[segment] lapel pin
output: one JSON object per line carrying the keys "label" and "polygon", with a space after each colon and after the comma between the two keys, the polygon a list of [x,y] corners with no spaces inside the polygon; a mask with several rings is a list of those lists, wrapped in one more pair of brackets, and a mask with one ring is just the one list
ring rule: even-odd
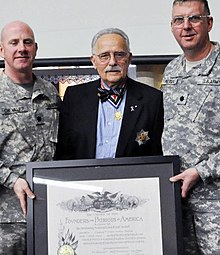
{"label": "lapel pin", "polygon": [[149,139],[150,139],[148,135],[149,131],[145,131],[142,129],[141,131],[137,132],[137,136],[135,140],[137,143],[138,141],[138,144],[139,146],[146,143]]}
{"label": "lapel pin", "polygon": [[130,106],[131,113],[133,110],[134,112],[136,107],[137,109],[137,105],[133,105],[135,106]]}

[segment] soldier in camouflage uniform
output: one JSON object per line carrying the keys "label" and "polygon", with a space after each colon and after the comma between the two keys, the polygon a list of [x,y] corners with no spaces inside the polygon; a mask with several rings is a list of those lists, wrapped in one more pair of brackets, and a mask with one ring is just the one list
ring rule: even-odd
{"label": "soldier in camouflage uniform", "polygon": [[215,255],[220,255],[220,45],[216,42],[211,42],[209,38],[209,33],[212,28],[213,23],[213,19],[210,15],[210,11],[206,0],[175,0],[173,4],[172,22],[171,23],[172,31],[184,54],[178,57],[168,64],[165,70],[163,82],[165,117],[165,126],[163,136],[163,146],[164,154],[169,155],[180,155],[182,169],[182,173],[169,179],[173,182],[182,181],[183,215],[184,255]]}
{"label": "soldier in camouflage uniform", "polygon": [[1,32],[0,54],[4,59],[5,67],[0,76],[0,254],[14,255],[19,254],[19,255],[26,254],[25,240],[26,226],[25,220],[26,210],[26,195],[31,198],[35,196],[29,188],[25,178],[25,163],[29,161],[37,161],[52,160],[57,140],[58,118],[58,105],[59,99],[56,88],[51,84],[41,79],[34,76],[32,72],[32,65],[37,51],[37,47],[32,29],[25,23],[19,21],[15,21],[6,25]]}

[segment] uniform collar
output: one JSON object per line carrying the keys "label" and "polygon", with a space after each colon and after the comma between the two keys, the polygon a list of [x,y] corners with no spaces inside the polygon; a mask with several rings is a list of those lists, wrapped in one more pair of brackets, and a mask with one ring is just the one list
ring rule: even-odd
{"label": "uniform collar", "polygon": [[[15,83],[3,72],[2,72],[1,76],[4,82],[7,87],[8,91],[12,91],[10,92],[12,96],[13,97],[14,97],[18,100],[26,98],[30,98],[30,96],[29,92],[22,88],[22,86],[20,86]],[[43,95],[49,98],[50,98],[50,93],[49,88],[46,87],[44,82],[43,80],[38,78],[33,74],[34,77],[33,78],[34,82],[33,87],[32,99],[33,99],[40,95]]]}
{"label": "uniform collar", "polygon": [[173,69],[172,73],[175,73],[175,77],[185,77],[190,76],[193,74],[191,73],[198,75],[203,75],[207,76],[210,72],[216,60],[220,53],[220,46],[218,42],[212,42],[215,46],[214,48],[207,58],[205,58],[203,63],[194,68],[188,72],[185,71],[186,60],[184,54],[183,54],[177,58],[177,62]]}

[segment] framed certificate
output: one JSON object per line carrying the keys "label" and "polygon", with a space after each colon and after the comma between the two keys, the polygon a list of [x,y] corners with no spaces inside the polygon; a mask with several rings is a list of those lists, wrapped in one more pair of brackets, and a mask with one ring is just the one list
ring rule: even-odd
{"label": "framed certificate", "polygon": [[171,255],[181,255],[182,249],[181,200],[180,183],[170,183],[169,178],[179,173],[179,156],[160,156],[156,157],[142,157],[107,159],[77,160],[40,162],[27,163],[27,179],[31,188],[37,197],[33,200],[28,199],[27,229],[27,241],[28,255],[98,255],[102,254],[109,255]]}

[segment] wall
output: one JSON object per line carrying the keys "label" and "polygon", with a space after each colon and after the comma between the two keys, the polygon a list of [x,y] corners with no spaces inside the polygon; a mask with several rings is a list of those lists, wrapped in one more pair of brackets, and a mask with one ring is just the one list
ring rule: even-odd
{"label": "wall", "polygon": [[[60,1],[56,0],[10,0],[2,1],[1,10],[0,29],[5,24],[13,20],[22,20],[31,25],[35,32],[39,47],[38,58],[73,57],[81,57],[90,55],[90,46],[91,40],[94,34],[101,29],[107,27],[118,27],[124,30],[128,34],[130,38],[133,55],[155,55],[178,54],[181,52],[170,31],[170,21],[172,0],[157,0],[153,1],[147,0],[113,0],[109,1],[103,0],[64,0]],[[214,27],[211,35],[211,39],[220,41],[220,17],[219,13],[220,8],[220,4],[219,0],[209,0],[211,10],[215,20]]]}

